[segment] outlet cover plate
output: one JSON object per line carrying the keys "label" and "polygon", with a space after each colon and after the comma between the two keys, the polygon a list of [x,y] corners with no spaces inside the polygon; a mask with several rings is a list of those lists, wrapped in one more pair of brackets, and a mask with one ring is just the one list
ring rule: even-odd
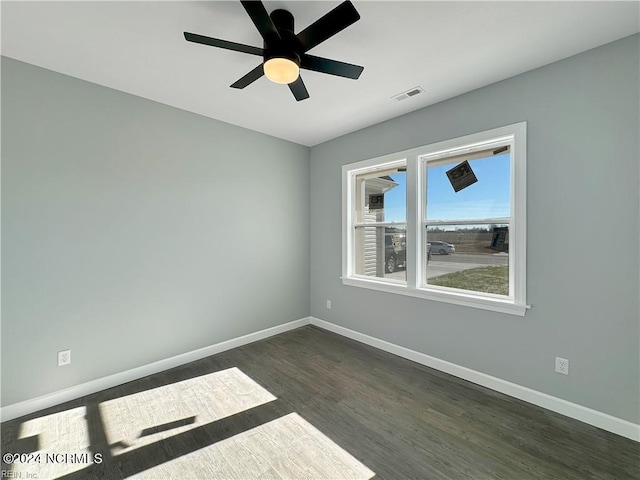
{"label": "outlet cover plate", "polygon": [[555,367],[555,371],[558,373],[566,375],[570,374],[569,373],[569,360],[564,358],[556,357]]}
{"label": "outlet cover plate", "polygon": [[58,352],[58,366],[62,366],[67,365],[71,363],[71,351],[69,350],[65,350]]}

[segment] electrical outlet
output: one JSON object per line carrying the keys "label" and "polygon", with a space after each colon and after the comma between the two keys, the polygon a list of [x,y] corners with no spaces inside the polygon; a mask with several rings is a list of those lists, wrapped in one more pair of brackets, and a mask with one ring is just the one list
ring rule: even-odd
{"label": "electrical outlet", "polygon": [[555,371],[562,374],[567,375],[569,374],[569,360],[564,358],[556,357],[555,362]]}
{"label": "electrical outlet", "polygon": [[69,350],[65,350],[58,352],[58,366],[60,366],[67,365],[71,363],[71,351]]}
{"label": "electrical outlet", "polygon": [[331,300],[327,300],[326,303],[326,307],[327,309],[331,309],[332,308],[332,304]]}

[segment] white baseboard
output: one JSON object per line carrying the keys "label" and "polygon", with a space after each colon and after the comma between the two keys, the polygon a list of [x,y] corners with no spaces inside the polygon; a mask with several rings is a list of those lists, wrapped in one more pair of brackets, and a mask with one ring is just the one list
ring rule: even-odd
{"label": "white baseboard", "polygon": [[3,422],[69,401],[87,395],[176,367],[197,360],[266,338],[309,324],[311,320],[307,317],[246,335],[149,364],[71,387],[35,398],[0,408],[0,417]]}
{"label": "white baseboard", "polygon": [[435,369],[575,419],[636,441],[640,443],[640,425],[519,385],[397,345],[314,317],[307,317],[213,345],[162,360],[146,365],[98,379],[22,402],[0,408],[0,417],[3,422],[66,402],[87,395],[194,361],[310,324]]}
{"label": "white baseboard", "polygon": [[640,425],[619,418],[510,382],[461,366],[364,334],[325,321],[314,317],[310,317],[310,323],[316,326],[421,364],[530,403],[636,441],[640,442]]}

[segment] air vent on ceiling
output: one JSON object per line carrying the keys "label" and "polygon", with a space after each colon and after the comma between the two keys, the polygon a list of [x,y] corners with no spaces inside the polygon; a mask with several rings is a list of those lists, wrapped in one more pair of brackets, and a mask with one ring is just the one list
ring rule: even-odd
{"label": "air vent on ceiling", "polygon": [[401,101],[417,95],[425,92],[424,91],[421,87],[418,86],[411,89],[407,91],[391,97],[397,101]]}

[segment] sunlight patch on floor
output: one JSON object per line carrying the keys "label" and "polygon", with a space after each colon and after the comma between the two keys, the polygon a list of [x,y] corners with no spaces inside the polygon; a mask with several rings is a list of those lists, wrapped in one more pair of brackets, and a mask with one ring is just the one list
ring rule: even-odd
{"label": "sunlight patch on floor", "polygon": [[29,420],[21,424],[18,438],[22,439],[37,436],[38,450],[29,454],[28,462],[15,462],[12,466],[12,472],[13,478],[35,478],[42,479],[55,478],[72,473],[90,466],[93,462],[93,458],[89,448],[90,442],[86,419],[86,407],[80,407],[73,409]]}
{"label": "sunlight patch on floor", "polygon": [[[21,424],[17,438],[44,461],[26,463],[16,462],[9,473],[15,478],[55,479],[91,467],[92,463],[106,462],[116,468],[120,461],[135,461],[136,449],[214,422],[278,399],[236,367],[106,401],[98,405],[96,410],[90,405],[91,420],[87,418],[87,407],[81,407],[29,420]],[[365,480],[376,476],[373,472],[295,412],[212,444],[195,445],[189,453],[141,472],[132,478],[158,479],[162,478],[223,479],[342,479]],[[92,451],[100,445],[92,445],[87,421],[91,422],[93,441],[100,443],[104,433],[114,459],[108,457],[96,459]],[[68,453],[74,458],[44,457]],[[135,452],[124,460],[116,456],[127,452]]]}
{"label": "sunlight patch on floor", "polygon": [[101,403],[99,407],[112,455],[115,456],[241,412],[277,399],[236,367],[186,380]]}
{"label": "sunlight patch on floor", "polygon": [[186,479],[289,479],[293,480],[308,479],[342,479],[365,480],[374,477],[374,473],[296,413],[292,413],[209,446],[140,473],[130,478],[143,479],[175,478]]}

